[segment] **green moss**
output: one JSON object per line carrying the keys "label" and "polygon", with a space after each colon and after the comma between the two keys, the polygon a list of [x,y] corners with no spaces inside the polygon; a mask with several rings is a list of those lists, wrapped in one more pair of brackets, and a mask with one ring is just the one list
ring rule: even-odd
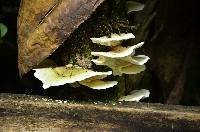
{"label": "green moss", "polygon": [[[82,24],[74,31],[63,45],[51,56],[55,61],[59,65],[65,65],[70,63],[78,65],[82,67],[88,68],[92,68],[99,71],[106,71],[111,70],[107,67],[103,66],[96,66],[89,61],[94,57],[91,55],[91,51],[106,51],[110,50],[109,47],[103,46],[96,44],[92,43],[90,39],[92,37],[110,36],[113,33],[123,33],[134,32],[135,27],[129,25],[129,23],[127,19],[127,15],[125,10],[125,1],[121,0],[115,1],[107,0],[93,13],[91,17]],[[93,90],[83,86],[79,88],[72,88],[68,85],[65,86],[71,90],[70,94],[63,94],[73,99],[79,99],[88,100],[88,99],[105,101],[106,100],[115,100],[124,94],[125,90],[125,86],[124,81],[122,81],[124,77],[111,77],[107,79],[116,80],[120,82],[118,86],[105,90]]]}

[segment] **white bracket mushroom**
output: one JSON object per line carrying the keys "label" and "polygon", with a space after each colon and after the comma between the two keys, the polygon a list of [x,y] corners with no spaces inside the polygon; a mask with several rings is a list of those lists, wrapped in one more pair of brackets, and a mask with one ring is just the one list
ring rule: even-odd
{"label": "white bracket mushroom", "polygon": [[[97,59],[92,59],[91,61],[95,63],[97,65],[105,65],[111,68],[113,72],[113,75],[120,75],[120,77],[123,73],[128,74],[136,74],[141,72],[145,70],[145,66],[144,65],[149,59],[149,57],[144,55],[140,55],[134,56],[135,52],[136,49],[140,47],[145,43],[143,42],[141,42],[135,45],[126,47],[119,45],[123,39],[124,40],[134,38],[129,36],[135,36],[130,34],[132,33],[129,33],[127,34],[118,35],[118,37],[116,40],[116,34],[113,39],[111,34],[111,38],[104,37],[98,38],[91,38],[93,42],[112,47],[112,50],[108,52],[91,52],[92,55],[100,57]],[[111,41],[111,40],[115,40],[116,41]],[[106,42],[110,42],[108,43],[104,43]],[[118,43],[116,42],[117,40],[118,42]],[[117,43],[118,45],[115,44]]]}
{"label": "white bracket mushroom", "polygon": [[[94,43],[98,43],[101,45],[111,46],[112,50],[108,52],[91,52],[91,54],[98,57],[99,58],[95,59],[90,60],[95,63],[97,65],[105,65],[111,68],[113,72],[113,75],[120,75],[120,77],[123,73],[126,74],[136,74],[141,72],[145,70],[145,66],[144,64],[150,59],[148,56],[142,55],[136,55],[135,57],[135,50],[140,47],[145,43],[141,42],[137,44],[132,46],[124,47],[120,45],[122,41],[127,39],[134,38],[132,34],[128,33],[129,34],[111,35],[111,38],[105,37],[106,36],[99,38],[91,38],[92,42]],[[137,101],[137,102],[141,99],[148,97],[150,93],[149,90],[143,89],[139,90],[136,90],[132,91],[130,95],[124,96],[119,99],[119,101]],[[140,10],[140,8],[143,8],[142,5],[136,5],[135,10]]]}
{"label": "white bracket mushroom", "polygon": [[[113,49],[112,50],[108,52],[91,52],[91,54],[98,57],[99,58],[95,59],[90,60],[95,63],[97,65],[105,65],[111,68],[113,70],[111,71],[103,72],[99,72],[88,69],[85,69],[76,65],[72,65],[70,64],[65,66],[57,67],[53,67],[33,69],[35,70],[34,76],[40,80],[43,84],[43,88],[46,89],[52,86],[57,86],[67,84],[67,83],[72,84],[78,82],[79,84],[87,86],[93,89],[104,89],[109,88],[115,86],[119,82],[115,81],[103,81],[102,79],[106,78],[108,76],[113,74],[114,75],[131,74],[135,74],[140,73],[140,72],[145,70],[145,65],[144,65],[149,59],[149,57],[144,55],[139,55],[135,56],[135,50],[140,47],[145,43],[143,42],[139,43],[135,45],[126,47],[121,46],[122,41],[133,38],[135,38],[135,36],[131,33],[127,33],[129,34],[113,34],[112,33],[111,38],[106,37],[106,36],[99,38],[91,38],[92,41],[101,45],[109,46]],[[149,91],[146,91],[143,90],[132,93],[131,95],[125,96],[119,99],[120,100],[131,101],[138,101],[143,98],[149,96]]]}
{"label": "white bracket mushroom", "polygon": [[111,34],[111,37],[109,38],[106,36],[105,36],[98,38],[90,38],[94,44],[95,43],[102,45],[109,46],[115,46],[120,45],[123,40],[132,39],[130,38],[135,38],[135,36],[131,33],[127,33],[129,34]]}
{"label": "white bracket mushroom", "polygon": [[43,84],[43,88],[46,89],[52,86],[56,86],[63,85],[69,83],[73,83],[78,82],[83,85],[87,86],[94,89],[105,89],[111,87],[112,87],[118,83],[115,81],[104,81],[100,80],[112,74],[112,71],[104,72],[98,72],[87,69],[82,68],[78,66],[68,65],[66,66],[59,67],[51,68],[53,67],[45,68],[33,69],[37,72],[34,73],[34,76],[40,80]]}
{"label": "white bracket mushroom", "polygon": [[144,4],[134,1],[127,1],[126,4],[127,12],[128,14],[134,11],[139,11],[143,10],[144,6]]}
{"label": "white bracket mushroom", "polygon": [[149,97],[150,93],[149,90],[143,89],[139,89],[141,90],[134,90],[130,92],[130,95],[124,96],[118,99],[120,101],[134,101],[138,102],[142,99]]}

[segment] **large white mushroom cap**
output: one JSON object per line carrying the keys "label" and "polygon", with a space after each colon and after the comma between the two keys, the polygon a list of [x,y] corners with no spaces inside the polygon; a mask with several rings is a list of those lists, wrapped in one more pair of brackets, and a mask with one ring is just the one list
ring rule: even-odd
{"label": "large white mushroom cap", "polygon": [[94,78],[90,80],[100,79],[98,78],[103,78],[107,77],[107,76],[112,74],[112,71],[104,72],[98,72],[87,69],[82,68],[77,66],[67,65],[67,66],[51,68],[52,67],[48,68],[33,69],[37,72],[34,73],[34,76],[40,80],[43,84],[43,88],[48,88],[51,86],[56,86],[63,85],[67,83],[72,83],[82,81],[86,79]]}

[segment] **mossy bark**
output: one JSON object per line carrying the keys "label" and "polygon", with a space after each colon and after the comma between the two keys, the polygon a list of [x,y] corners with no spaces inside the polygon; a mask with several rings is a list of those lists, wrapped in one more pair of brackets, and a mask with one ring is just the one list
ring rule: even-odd
{"label": "mossy bark", "polygon": [[[110,36],[113,33],[124,33],[133,32],[134,30],[134,25],[133,27],[129,25],[125,8],[125,1],[123,0],[119,1],[119,3],[115,1],[111,1],[107,0],[99,7],[89,19],[79,26],[77,30],[75,30],[67,40],[64,45],[59,48],[53,55],[56,59],[54,59],[59,65],[65,65],[70,63],[79,65],[79,66],[87,68],[91,68],[92,65],[90,60],[92,59],[91,51],[102,51],[109,50],[109,48],[105,46],[100,46],[102,45],[91,43],[93,42],[89,39],[92,37]],[[58,55],[60,59],[58,59]]]}

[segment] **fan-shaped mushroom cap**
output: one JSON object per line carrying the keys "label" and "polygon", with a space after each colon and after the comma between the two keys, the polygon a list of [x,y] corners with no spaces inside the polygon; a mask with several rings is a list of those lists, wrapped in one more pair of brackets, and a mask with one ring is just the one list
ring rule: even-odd
{"label": "fan-shaped mushroom cap", "polygon": [[135,37],[132,33],[129,33],[125,34],[111,34],[111,37],[110,38],[106,36],[105,36],[98,38],[91,38],[92,42],[95,43],[102,45],[109,46],[115,46],[120,45],[123,40],[127,40],[132,38],[136,38]]}
{"label": "fan-shaped mushroom cap", "polygon": [[73,83],[77,81],[81,81],[85,79],[89,79],[89,78],[97,76],[97,78],[104,78],[107,76],[112,74],[112,71],[104,72],[96,72],[88,69],[84,69],[80,67],[76,66],[67,65],[67,66],[52,68],[46,68],[34,69],[36,72],[34,74],[35,77],[42,81],[43,85],[43,88],[48,88],[51,86],[56,86],[63,85],[67,83]]}
{"label": "fan-shaped mushroom cap", "polygon": [[127,1],[126,3],[127,13],[129,13],[135,11],[139,11],[143,10],[144,6],[145,5],[135,1]]}
{"label": "fan-shaped mushroom cap", "polygon": [[83,81],[78,82],[83,85],[87,86],[93,89],[100,89],[98,90],[102,89],[106,89],[114,86],[117,85],[118,82],[116,81],[107,81],[97,80],[93,80],[88,82],[88,81],[83,80]]}
{"label": "fan-shaped mushroom cap", "polygon": [[139,43],[135,45],[126,47],[123,47],[120,45],[113,48],[112,51],[106,52],[91,52],[92,55],[97,56],[101,56],[113,58],[119,58],[128,56],[135,53],[135,49],[136,49],[140,47],[145,43],[143,42]]}
{"label": "fan-shaped mushroom cap", "polygon": [[132,64],[141,65],[145,64],[150,58],[148,56],[142,55],[138,55],[136,56],[129,56],[121,58],[122,60],[132,63]]}
{"label": "fan-shaped mushroom cap", "polygon": [[150,93],[150,91],[146,89],[142,89],[140,90],[134,90],[129,94],[131,95],[124,96],[120,98],[119,97],[119,101],[134,101],[138,102],[142,99],[149,97]]}
{"label": "fan-shaped mushroom cap", "polygon": [[141,72],[145,70],[146,69],[145,65],[139,65],[131,64],[128,66],[126,66],[119,69],[120,72],[126,74],[136,74]]}

